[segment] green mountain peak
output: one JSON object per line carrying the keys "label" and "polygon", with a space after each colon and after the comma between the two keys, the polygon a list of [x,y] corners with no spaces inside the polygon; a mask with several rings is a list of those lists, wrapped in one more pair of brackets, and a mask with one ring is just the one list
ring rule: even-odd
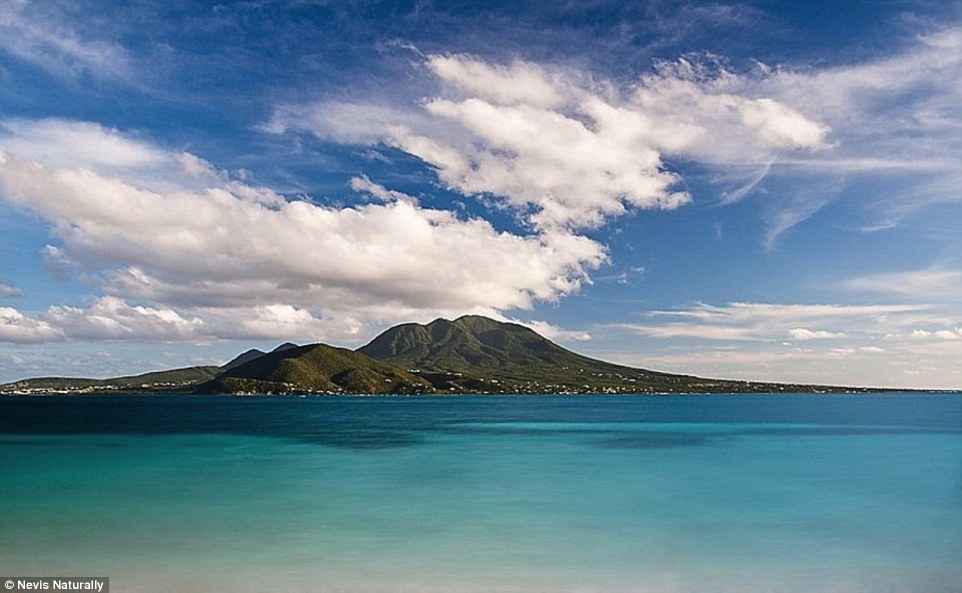
{"label": "green mountain peak", "polygon": [[495,371],[502,375],[508,372],[509,378],[528,379],[532,371],[537,373],[565,366],[583,367],[596,365],[600,362],[576,354],[561,347],[528,328],[517,324],[501,322],[481,316],[465,316],[452,321],[438,319],[426,325],[404,324],[389,329],[358,350],[376,359],[411,368],[428,371],[484,372]]}

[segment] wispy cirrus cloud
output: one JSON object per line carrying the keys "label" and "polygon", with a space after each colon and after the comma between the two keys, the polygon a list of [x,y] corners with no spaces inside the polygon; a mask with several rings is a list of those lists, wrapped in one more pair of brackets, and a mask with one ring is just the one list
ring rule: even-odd
{"label": "wispy cirrus cloud", "polygon": [[[870,61],[806,71],[777,70],[755,82],[756,90],[791,105],[804,105],[804,113],[832,127],[831,150],[808,154],[785,155],[778,173],[792,177],[800,173],[819,172],[831,176],[841,195],[846,187],[868,179],[883,179],[887,190],[860,196],[867,220],[862,226],[867,230],[891,228],[912,214],[934,204],[961,201],[962,166],[953,155],[962,153],[962,47],[962,28],[955,26],[943,28],[919,37],[916,43],[899,53]],[[813,198],[809,203],[814,214],[828,201]]]}
{"label": "wispy cirrus cloud", "polygon": [[128,81],[133,81],[138,77],[129,52],[119,44],[85,36],[69,21],[58,18],[59,10],[55,4],[25,1],[8,1],[0,12],[0,50],[15,56],[59,78],[74,79],[83,76]]}
{"label": "wispy cirrus cloud", "polygon": [[858,291],[896,295],[923,301],[934,299],[957,298],[962,297],[962,270],[939,266],[924,269],[876,274],[859,277],[851,280],[846,283],[847,288]]}
{"label": "wispy cirrus cloud", "polygon": [[761,81],[765,90],[791,104],[805,104],[807,113],[831,123],[839,143],[831,155],[816,155],[802,164],[841,168],[856,171],[943,169],[953,164],[946,147],[958,145],[958,132],[961,128],[959,98],[962,88],[957,80],[962,67],[962,28],[950,27],[919,37],[917,43],[897,54],[870,61],[805,72],[778,70]]}
{"label": "wispy cirrus cloud", "polygon": [[650,323],[627,324],[620,327],[649,337],[662,338],[689,338],[728,341],[789,341],[836,340],[848,337],[857,337],[877,339],[915,327],[920,323],[935,320],[944,321],[924,305],[821,305],[736,302],[721,306],[702,303],[686,309],[652,311],[645,314]]}

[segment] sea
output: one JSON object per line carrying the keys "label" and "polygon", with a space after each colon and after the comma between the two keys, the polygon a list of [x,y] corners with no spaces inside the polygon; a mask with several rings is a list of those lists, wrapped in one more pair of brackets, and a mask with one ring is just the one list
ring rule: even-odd
{"label": "sea", "polygon": [[564,593],[624,592],[913,593],[962,593],[962,394],[884,393],[830,395],[275,397],[182,396],[16,396],[0,398],[0,577],[108,576],[111,592]]}

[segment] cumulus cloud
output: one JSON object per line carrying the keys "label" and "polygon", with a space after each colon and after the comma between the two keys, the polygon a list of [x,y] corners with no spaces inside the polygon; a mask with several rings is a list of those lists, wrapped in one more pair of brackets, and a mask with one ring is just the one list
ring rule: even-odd
{"label": "cumulus cloud", "polygon": [[634,94],[633,102],[642,113],[657,121],[661,142],[667,153],[690,156],[708,163],[732,165],[757,164],[768,166],[774,156],[783,151],[802,149],[807,152],[824,147],[830,128],[804,114],[787,102],[780,101],[756,88],[759,73],[739,75],[727,70],[721,60],[714,55],[685,57],[673,62],[661,62],[655,73],[645,76]]}
{"label": "cumulus cloud", "polygon": [[211,311],[208,316],[218,336],[239,339],[263,339],[282,338],[292,336],[303,336],[332,335],[329,325],[307,310],[289,305],[276,304],[253,307],[243,310],[232,309]]}
{"label": "cumulus cloud", "polygon": [[173,310],[142,306],[132,306],[117,297],[104,297],[99,299],[90,307],[85,309],[67,306],[53,306],[42,317],[42,322],[56,328],[65,335],[73,339],[90,340],[180,341],[194,338],[202,333],[203,321],[197,318],[185,318]]}
{"label": "cumulus cloud", "polygon": [[[273,328],[282,322],[277,315],[300,311],[347,311],[380,319],[529,308],[537,301],[552,301],[578,290],[590,271],[606,261],[605,246],[584,236],[552,230],[523,236],[498,231],[484,219],[463,219],[449,211],[421,207],[416,200],[359,177],[352,182],[355,190],[377,197],[380,202],[340,208],[320,206],[304,200],[288,200],[274,192],[225,178],[196,157],[166,151],[93,124],[44,120],[33,130],[24,120],[6,124],[0,140],[0,198],[46,219],[60,244],[52,247],[60,270],[76,266],[112,297],[188,310],[235,307],[294,307],[261,310]],[[72,335],[105,338],[154,332],[164,340],[196,333],[195,318],[162,316],[161,310],[129,309],[110,299],[99,303],[101,309],[116,306],[108,315],[65,308],[48,316]],[[98,157],[72,150],[86,138],[89,145],[106,147]],[[119,317],[134,323],[130,332]],[[289,323],[310,321],[293,316]],[[69,146],[55,150],[66,137]]]}
{"label": "cumulus cloud", "polygon": [[310,341],[320,339],[353,342],[370,334],[373,329],[368,319],[353,317],[348,314],[324,317],[302,308],[280,304],[244,307],[192,307],[176,308],[155,306],[133,305],[118,297],[104,296],[85,307],[56,305],[38,314],[26,314],[12,308],[0,308],[0,341],[20,344],[71,341],[176,343],[200,343],[221,340],[299,339]]}
{"label": "cumulus cloud", "polygon": [[120,263],[125,282],[111,284],[132,290],[139,286],[142,294],[163,301],[176,295],[163,293],[196,282],[196,297],[202,301],[218,295],[237,299],[254,290],[250,300],[263,301],[266,290],[276,290],[301,304],[320,306],[339,292],[357,293],[360,298],[394,301],[414,306],[528,308],[534,299],[548,300],[577,289],[585,276],[584,266],[602,263],[603,247],[585,238],[520,237],[496,232],[487,222],[477,219],[462,221],[450,212],[424,209],[404,201],[339,209],[326,208],[302,201],[280,201],[275,208],[223,188],[212,188],[204,193],[154,193],[84,170],[53,170],[10,156],[0,166],[0,177],[11,202],[34,210],[51,221],[66,250],[90,264],[100,261]]}
{"label": "cumulus cloud", "polygon": [[26,316],[16,309],[5,307],[0,307],[0,341],[19,343],[39,343],[62,340],[64,336],[62,332],[44,321]]}
{"label": "cumulus cloud", "polygon": [[581,74],[522,61],[498,66],[464,54],[428,56],[426,65],[442,85],[442,95],[425,98],[417,110],[356,103],[334,102],[278,108],[268,129],[277,132],[299,128],[340,142],[385,143],[422,159],[436,169],[438,177],[448,188],[467,195],[494,196],[539,229],[564,228],[573,230],[596,227],[635,208],[675,209],[692,200],[679,186],[679,176],[665,167],[664,155],[703,160],[715,164],[746,163],[765,164],[781,151],[818,149],[823,145],[828,129],[788,105],[767,97],[738,94],[727,72],[710,77],[692,61],[681,60],[641,79],[633,89],[620,89]]}

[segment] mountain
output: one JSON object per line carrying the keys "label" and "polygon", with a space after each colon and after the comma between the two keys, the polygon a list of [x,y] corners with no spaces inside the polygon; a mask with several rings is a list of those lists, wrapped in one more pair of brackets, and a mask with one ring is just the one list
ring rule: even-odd
{"label": "mountain", "polygon": [[717,381],[634,368],[592,359],[567,350],[528,328],[517,324],[500,322],[482,316],[464,316],[453,321],[438,319],[426,325],[410,323],[388,329],[358,351],[375,359],[420,371],[439,389],[447,391],[452,387],[470,391],[525,393],[566,392],[664,392],[723,390],[746,391],[747,385],[741,382]]}
{"label": "mountain", "polygon": [[[267,353],[258,349],[250,349],[239,355],[221,367],[221,371],[226,371],[266,355]],[[271,351],[272,353],[281,352],[295,348],[299,348],[297,344],[287,342],[279,345]]]}
{"label": "mountain", "polygon": [[227,368],[215,378],[197,388],[198,393],[275,393],[298,392],[348,393],[420,393],[433,391],[432,385],[424,379],[395,366],[372,359],[363,354],[351,350],[320,344],[279,348],[235,366]]}

